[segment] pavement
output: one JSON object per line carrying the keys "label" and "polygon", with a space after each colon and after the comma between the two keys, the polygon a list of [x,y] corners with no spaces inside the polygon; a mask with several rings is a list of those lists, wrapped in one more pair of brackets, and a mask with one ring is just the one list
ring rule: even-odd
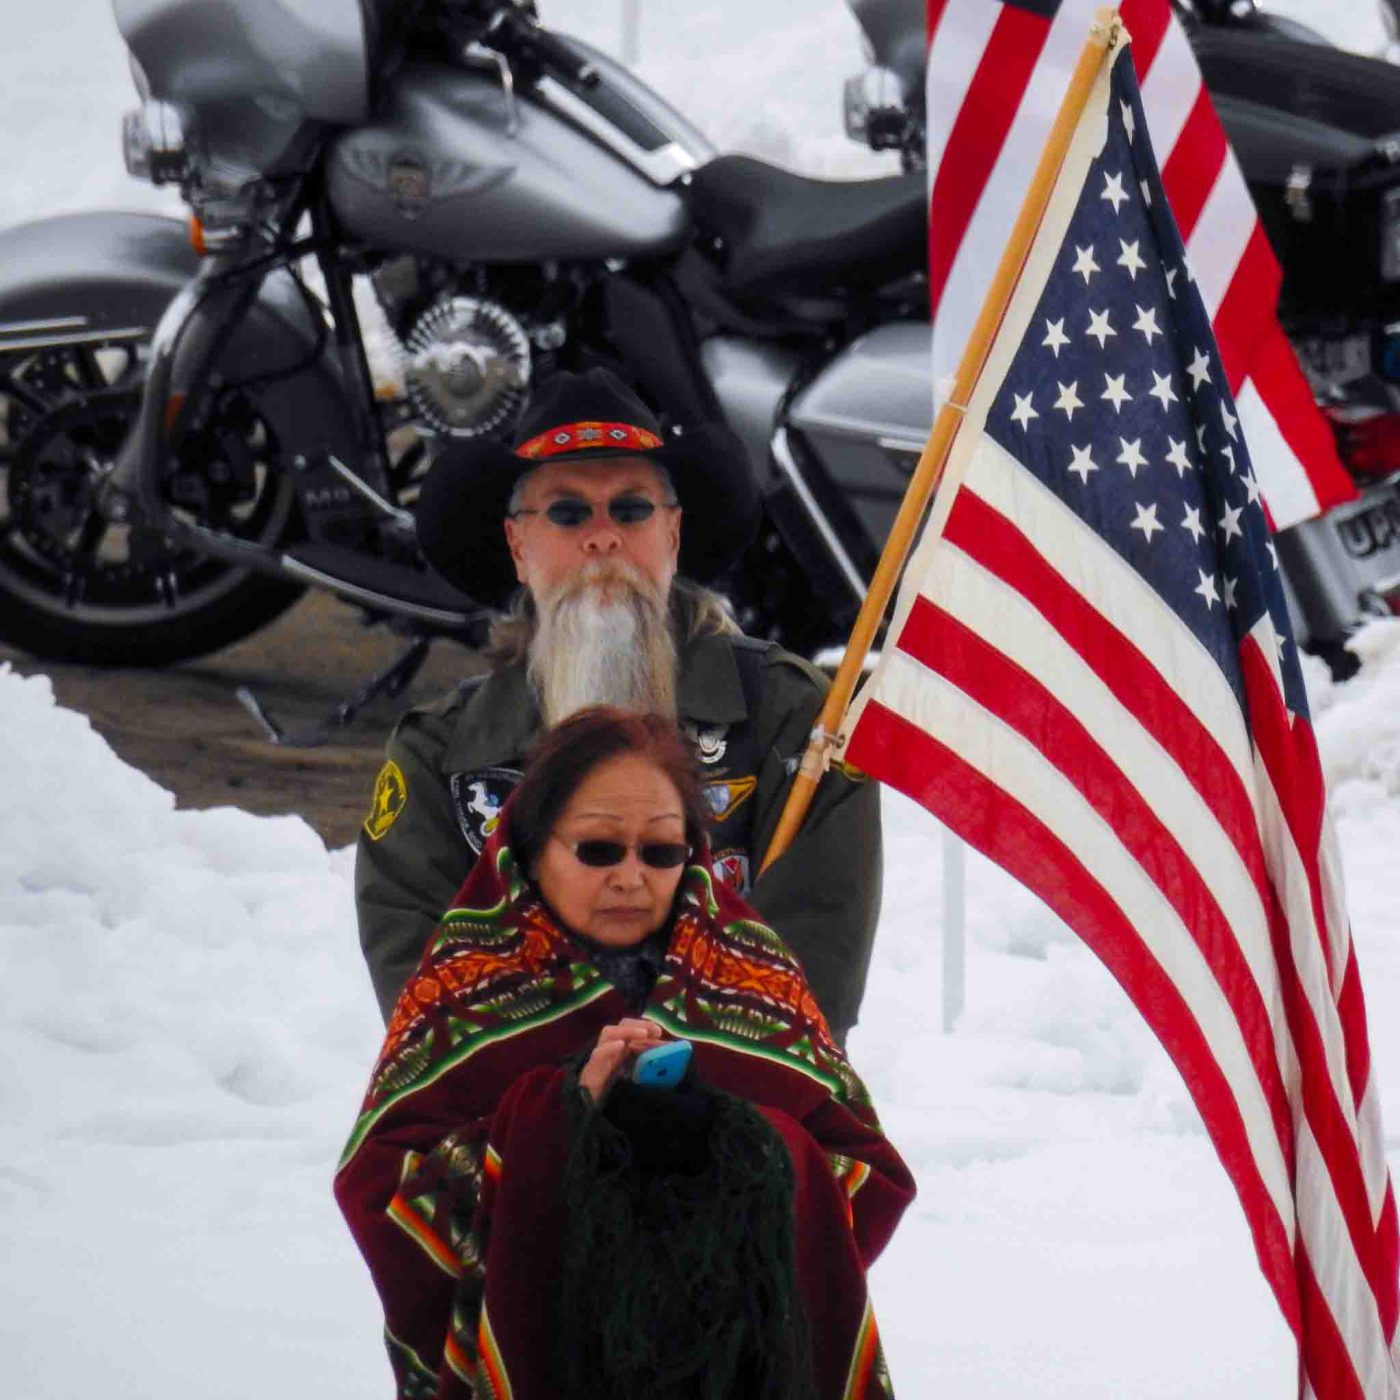
{"label": "pavement", "polygon": [[258,814],[297,813],[310,823],[332,849],[352,842],[366,811],[385,740],[397,717],[408,707],[434,698],[483,665],[474,653],[453,642],[437,641],[414,683],[401,696],[376,700],[327,743],[311,749],[271,744],[234,694],[239,686],[248,685],[287,732],[309,729],[396,657],[404,643],[382,626],[365,627],[358,610],[324,594],[312,593],[258,634],[204,658],[161,669],[86,666],[39,660],[0,644],[0,659],[19,673],[49,675],[59,704],[85,713],[117,753],[174,794],[180,807],[199,808],[233,805]]}

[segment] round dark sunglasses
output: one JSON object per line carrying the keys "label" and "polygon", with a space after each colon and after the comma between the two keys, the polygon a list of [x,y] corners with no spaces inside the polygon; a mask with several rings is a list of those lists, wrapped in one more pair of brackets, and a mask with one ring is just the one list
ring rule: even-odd
{"label": "round dark sunglasses", "polygon": [[[553,525],[566,530],[579,528],[592,519],[596,509],[592,503],[576,497],[560,497],[541,509],[518,509],[510,513],[510,518],[531,515],[544,515]],[[625,526],[639,524],[651,518],[657,509],[676,509],[676,503],[668,502],[660,505],[646,497],[634,494],[623,494],[609,501],[604,509],[614,523]]]}
{"label": "round dark sunglasses", "polygon": [[[581,864],[594,868],[604,868],[619,865],[632,847],[622,842],[604,839],[585,839],[577,841],[561,841]],[[671,869],[683,865],[691,856],[691,846],[682,842],[648,842],[636,845],[637,856],[643,864],[654,869]]]}

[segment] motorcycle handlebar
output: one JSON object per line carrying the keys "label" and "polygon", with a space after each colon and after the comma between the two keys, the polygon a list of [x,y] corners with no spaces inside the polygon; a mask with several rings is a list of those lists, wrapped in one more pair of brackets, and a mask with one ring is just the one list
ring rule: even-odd
{"label": "motorcycle handlebar", "polygon": [[484,26],[480,31],[480,41],[502,52],[507,58],[520,59],[544,72],[553,74],[569,82],[590,85],[598,81],[598,75],[590,60],[576,53],[570,45],[539,25],[530,0],[497,0],[483,5],[479,0],[469,0],[464,8],[472,10]]}

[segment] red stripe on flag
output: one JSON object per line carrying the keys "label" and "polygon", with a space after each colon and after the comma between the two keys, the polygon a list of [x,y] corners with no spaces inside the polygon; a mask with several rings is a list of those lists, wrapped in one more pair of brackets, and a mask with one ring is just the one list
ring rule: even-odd
{"label": "red stripe on flag", "polygon": [[927,0],[926,13],[926,41],[931,44],[933,36],[940,20],[948,4],[948,0]]}
{"label": "red stripe on flag", "polygon": [[1140,84],[1144,81],[1172,22],[1172,13],[1168,0],[1123,0],[1119,14],[1131,37],[1130,51]]}
{"label": "red stripe on flag", "polygon": [[1301,1359],[1314,1393],[1321,1400],[1368,1400],[1337,1324],[1322,1294],[1306,1251],[1299,1247],[1297,1271],[1306,1340],[1302,1350]]}
{"label": "red stripe on flag", "polygon": [[1292,452],[1305,469],[1321,512],[1357,497],[1356,487],[1340,462],[1332,432],[1316,406],[1302,369],[1279,324],[1271,320],[1251,359],[1247,373]]}
{"label": "red stripe on flag", "polygon": [[[1038,680],[946,612],[919,597],[898,640],[898,649],[933,669],[1037,748],[1091,805],[1175,911],[1203,955],[1235,1019],[1272,1116],[1279,1150],[1291,1178],[1294,1168],[1293,1116],[1276,1057],[1271,1017],[1232,928],[1202,876],[1175,837],[1082,724]],[[1047,733],[1055,736],[1053,752],[1038,741]],[[1197,775],[1209,784],[1216,774],[1201,773]],[[1116,668],[1117,658],[1104,657],[1109,668]],[[1268,917],[1261,905],[1261,923]],[[1195,729],[1194,716],[1185,721]]]}
{"label": "red stripe on flag", "polygon": [[[1395,1276],[1400,1258],[1400,1229],[1397,1225],[1397,1207],[1392,1184],[1388,1182],[1386,1194],[1377,1226],[1377,1246],[1383,1267],[1388,1269],[1391,1276]],[[1382,1321],[1388,1341],[1394,1343],[1397,1321],[1393,1310],[1389,1314],[1382,1308]]]}
{"label": "red stripe on flag", "polygon": [[1049,20],[1013,5],[1004,6],[953,124],[932,188],[929,236],[929,287],[931,311],[936,315],[953,263],[990,177],[1050,28]]}
{"label": "red stripe on flag", "polygon": [[1370,1055],[1368,1039],[1365,1033],[1366,1016],[1355,949],[1353,945],[1348,949],[1349,954],[1342,988],[1337,1000],[1338,1012],[1344,1026],[1349,1025],[1359,1026],[1361,1035],[1348,1039],[1346,1048],[1348,1076],[1355,1104],[1359,1107],[1365,1094],[1370,1072]]}
{"label": "red stripe on flag", "polygon": [[848,746],[848,761],[899,788],[1031,889],[1085,940],[1126,990],[1180,1069],[1243,1205],[1262,1268],[1289,1326],[1300,1336],[1298,1281],[1286,1231],[1260,1176],[1236,1103],[1207,1041],[1189,1013],[1177,987],[1148,954],[1130,922],[1067,847],[1031,813],[945,745],[875,702],[870,702]]}
{"label": "red stripe on flag", "polygon": [[1224,164],[1227,147],[1226,137],[1214,110],[1208,93],[1202,85],[1176,143],[1162,168],[1162,182],[1184,243],[1188,243],[1197,222]]}
{"label": "red stripe on flag", "polygon": [[1217,310],[1212,324],[1231,393],[1236,396],[1249,371],[1259,342],[1272,325],[1281,279],[1281,273],[1261,224],[1256,220],[1253,231]]}

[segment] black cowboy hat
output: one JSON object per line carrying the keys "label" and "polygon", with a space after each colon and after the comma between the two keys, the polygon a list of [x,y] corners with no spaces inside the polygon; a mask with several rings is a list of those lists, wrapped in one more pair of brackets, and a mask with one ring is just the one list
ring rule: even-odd
{"label": "black cowboy hat", "polygon": [[521,476],[537,467],[558,462],[601,462],[613,458],[642,456],[668,472],[684,514],[678,571],[697,582],[709,582],[724,572],[753,537],[758,523],[759,496],[744,446],[734,434],[719,425],[705,424],[668,438],[645,404],[611,372],[596,368],[581,374],[558,371],[533,394],[520,420],[514,446],[488,441],[449,440],[424,478],[415,511],[419,543],[431,567],[457,587],[487,605],[502,606],[517,585],[502,526],[512,492]]}

